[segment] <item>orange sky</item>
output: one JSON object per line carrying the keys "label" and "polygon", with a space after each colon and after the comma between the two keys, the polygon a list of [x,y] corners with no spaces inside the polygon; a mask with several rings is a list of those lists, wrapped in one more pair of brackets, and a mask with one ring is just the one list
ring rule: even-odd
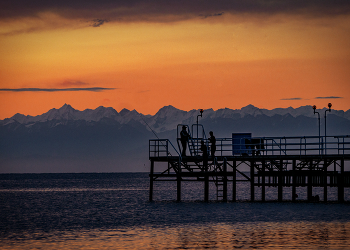
{"label": "orange sky", "polygon": [[[44,11],[39,7],[36,16],[23,15],[0,16],[0,120],[18,114],[37,115],[67,103],[79,110],[101,106],[112,107],[119,111],[124,108],[134,109],[144,114],[153,114],[167,104],[183,110],[205,108],[229,108],[236,109],[252,104],[260,108],[296,107],[315,104],[320,108],[326,107],[328,102],[333,102],[333,109],[350,110],[350,14],[308,16],[301,13],[277,13],[260,15],[252,12],[236,13],[232,11],[214,12],[206,18],[201,15],[175,17],[178,13],[164,15],[160,18],[149,21],[146,17],[149,13],[129,21],[127,15],[122,21],[110,17],[103,22],[83,15],[73,17],[67,12]],[[85,88],[106,88],[100,91],[89,91]],[[56,91],[70,88],[82,88],[76,91]],[[43,91],[26,90],[22,88],[37,88]]]}

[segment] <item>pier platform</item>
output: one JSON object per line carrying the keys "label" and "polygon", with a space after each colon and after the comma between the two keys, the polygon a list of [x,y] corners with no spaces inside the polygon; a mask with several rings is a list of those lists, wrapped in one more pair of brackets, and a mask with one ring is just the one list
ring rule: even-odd
{"label": "pier platform", "polygon": [[[350,135],[329,136],[325,137],[317,136],[285,137],[253,137],[249,134],[233,134],[228,138],[216,138],[216,151],[214,157],[210,155],[210,141],[206,138],[203,126],[197,125],[191,130],[187,125],[179,124],[178,128],[177,147],[167,139],[155,139],[149,140],[150,180],[149,200],[153,201],[154,182],[161,181],[177,182],[177,201],[181,201],[182,191],[181,187],[183,181],[203,182],[204,201],[209,201],[209,183],[214,183],[216,188],[216,199],[222,201],[237,201],[237,182],[244,181],[250,184],[250,200],[255,201],[255,190],[258,186],[261,190],[261,201],[266,201],[266,187],[274,187],[278,189],[276,200],[283,201],[283,187],[291,187],[291,201],[297,201],[296,188],[305,187],[307,191],[307,201],[328,201],[327,190],[331,187],[337,187],[338,202],[344,202],[344,188],[350,188]],[[180,128],[185,125],[192,134],[198,134],[188,140],[186,156],[181,154],[183,149],[180,139]],[[323,197],[313,195],[313,187],[323,187]],[[209,151],[205,155],[200,149],[200,145],[203,140]],[[228,198],[228,186],[230,186],[232,196]]]}

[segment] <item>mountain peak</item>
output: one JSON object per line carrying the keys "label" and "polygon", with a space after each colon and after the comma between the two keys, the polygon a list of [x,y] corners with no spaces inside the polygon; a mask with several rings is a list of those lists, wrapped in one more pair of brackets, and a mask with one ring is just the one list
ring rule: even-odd
{"label": "mountain peak", "polygon": [[124,108],[118,113],[122,116],[123,116],[131,112],[131,111],[125,108]]}
{"label": "mountain peak", "polygon": [[253,111],[258,110],[260,109],[251,104],[250,104],[246,106],[241,108],[242,111],[251,110],[255,110]]}
{"label": "mountain peak", "polygon": [[160,108],[158,112],[163,111],[164,112],[165,111],[169,111],[178,110],[178,109],[171,105],[167,105],[169,106],[165,106],[161,108]]}
{"label": "mountain peak", "polygon": [[165,106],[160,109],[159,110],[159,111],[154,115],[158,117],[161,116],[173,116],[180,111],[181,112],[185,112],[187,111],[182,111],[176,108],[171,105],[167,105],[169,106]]}
{"label": "mountain peak", "polygon": [[95,109],[97,111],[108,109],[103,106],[100,106]]}
{"label": "mountain peak", "polygon": [[259,114],[262,114],[262,110],[261,110],[258,108],[250,104],[246,106],[241,108],[241,115],[243,116],[247,115],[251,115],[255,116]]}
{"label": "mountain peak", "polygon": [[70,105],[65,103],[60,109],[59,107],[59,110],[64,112],[71,111],[75,111],[75,109]]}

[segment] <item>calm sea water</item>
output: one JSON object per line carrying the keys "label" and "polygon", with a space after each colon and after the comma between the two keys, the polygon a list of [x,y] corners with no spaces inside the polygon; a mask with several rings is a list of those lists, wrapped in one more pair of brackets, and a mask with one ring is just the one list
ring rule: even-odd
{"label": "calm sea water", "polygon": [[[155,183],[154,202],[148,202],[149,177],[147,173],[118,173],[100,174],[4,174],[0,176],[0,249],[7,249],[189,249],[219,249],[248,248],[261,249],[271,248],[280,249],[350,249],[350,204],[331,203],[251,202],[244,201],[249,198],[249,186],[244,183],[238,183],[238,197],[242,202],[231,203],[215,202],[216,193],[214,187],[210,186],[210,203],[203,203],[203,183],[183,183],[183,202],[176,203],[176,183]],[[277,190],[270,188],[267,192],[267,199],[277,199]],[[336,200],[336,190],[330,189],[328,195],[329,200]],[[298,189],[299,197],[304,197],[306,190]],[[315,189],[313,194],[324,194],[322,189]],[[346,200],[350,199],[349,190],[346,190]],[[287,189],[284,196],[287,200],[289,193]],[[259,198],[259,188],[255,196]]]}

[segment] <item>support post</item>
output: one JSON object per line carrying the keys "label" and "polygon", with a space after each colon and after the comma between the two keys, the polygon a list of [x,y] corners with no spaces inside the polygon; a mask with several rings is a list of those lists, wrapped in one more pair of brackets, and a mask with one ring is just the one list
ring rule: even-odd
{"label": "support post", "polygon": [[309,171],[308,175],[307,192],[307,199],[308,201],[312,201],[312,184],[313,186],[312,179],[312,171],[313,165],[313,161],[312,159],[309,163],[309,167],[308,171]]}
{"label": "support post", "polygon": [[250,170],[251,186],[251,201],[254,201],[255,200],[254,193],[254,186],[255,182],[254,184],[255,180],[254,171],[255,161],[251,161],[250,163],[251,167],[250,165]]}
{"label": "support post", "polygon": [[327,183],[328,185],[327,175],[328,163],[326,159],[324,161],[323,171],[324,169],[323,183],[324,181],[323,185],[324,183],[324,202],[327,202],[328,197],[327,196]]}
{"label": "support post", "polygon": [[296,160],[294,159],[293,158],[292,165],[293,171],[292,169],[293,176],[292,191],[292,201],[295,202],[296,200],[297,195],[296,192],[296,187],[297,183],[296,176]]}
{"label": "support post", "polygon": [[235,202],[236,200],[236,174],[237,174],[236,170],[237,166],[236,165],[236,161],[234,160],[232,164],[233,168],[233,176],[232,191],[232,201]]}
{"label": "support post", "polygon": [[224,177],[223,175],[223,201],[225,201],[226,203],[227,199],[227,160],[228,159],[224,158],[223,173]]}
{"label": "support post", "polygon": [[178,171],[177,176],[177,202],[180,202],[181,200],[181,161],[179,161]]}
{"label": "support post", "polygon": [[150,179],[149,200],[151,203],[153,200],[153,182],[154,166],[154,161],[152,160],[151,159],[150,175],[149,174]]}
{"label": "support post", "polygon": [[261,171],[262,175],[262,195],[261,193],[262,197],[262,201],[265,201],[265,160],[263,160],[262,163],[262,173]]}
{"label": "support post", "polygon": [[204,201],[207,202],[209,201],[209,181],[208,166],[205,166],[205,171],[204,175],[205,173],[204,180],[205,180],[204,183],[205,187],[204,185]]}
{"label": "support post", "polygon": [[281,158],[280,163],[278,174],[278,201],[280,202],[282,201],[283,193],[283,161]]}
{"label": "support post", "polygon": [[338,202],[344,202],[344,159],[341,159],[341,164],[340,175],[338,175]]}

